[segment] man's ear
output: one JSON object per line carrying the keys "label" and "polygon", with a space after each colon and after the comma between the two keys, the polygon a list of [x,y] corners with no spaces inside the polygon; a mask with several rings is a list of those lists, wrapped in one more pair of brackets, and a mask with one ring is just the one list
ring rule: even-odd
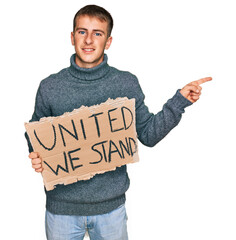
{"label": "man's ear", "polygon": [[107,40],[106,42],[105,49],[108,50],[112,42],[112,37],[110,36]]}
{"label": "man's ear", "polygon": [[75,45],[74,42],[74,32],[71,32],[71,42],[73,46]]}

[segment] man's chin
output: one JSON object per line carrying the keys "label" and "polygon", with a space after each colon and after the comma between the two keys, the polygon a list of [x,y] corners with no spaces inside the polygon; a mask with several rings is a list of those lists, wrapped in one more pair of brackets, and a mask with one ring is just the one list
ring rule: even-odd
{"label": "man's chin", "polygon": [[92,56],[78,56],[76,53],[76,64],[81,67],[84,68],[91,68],[96,66],[100,64],[103,60],[103,54],[102,57],[96,58]]}

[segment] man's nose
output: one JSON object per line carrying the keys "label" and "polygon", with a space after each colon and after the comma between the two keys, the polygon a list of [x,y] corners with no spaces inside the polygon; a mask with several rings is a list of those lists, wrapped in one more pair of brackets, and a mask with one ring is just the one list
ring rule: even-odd
{"label": "man's nose", "polygon": [[93,38],[92,33],[88,33],[85,39],[85,43],[88,45],[92,43],[93,42]]}

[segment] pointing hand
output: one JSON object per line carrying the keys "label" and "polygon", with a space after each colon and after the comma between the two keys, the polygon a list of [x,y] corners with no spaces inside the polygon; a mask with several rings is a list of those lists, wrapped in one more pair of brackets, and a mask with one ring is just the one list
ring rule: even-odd
{"label": "pointing hand", "polygon": [[202,88],[200,85],[204,83],[212,80],[212,78],[210,77],[206,77],[192,82],[183,87],[180,91],[181,94],[186,98],[193,103],[197,101],[200,97]]}

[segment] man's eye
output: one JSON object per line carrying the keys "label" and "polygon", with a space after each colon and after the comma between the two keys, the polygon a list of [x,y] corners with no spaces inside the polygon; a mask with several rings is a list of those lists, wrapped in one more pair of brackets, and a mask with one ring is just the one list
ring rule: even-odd
{"label": "man's eye", "polygon": [[101,33],[95,33],[95,36],[102,36]]}
{"label": "man's eye", "polygon": [[85,31],[79,31],[79,34],[84,35],[85,33]]}

